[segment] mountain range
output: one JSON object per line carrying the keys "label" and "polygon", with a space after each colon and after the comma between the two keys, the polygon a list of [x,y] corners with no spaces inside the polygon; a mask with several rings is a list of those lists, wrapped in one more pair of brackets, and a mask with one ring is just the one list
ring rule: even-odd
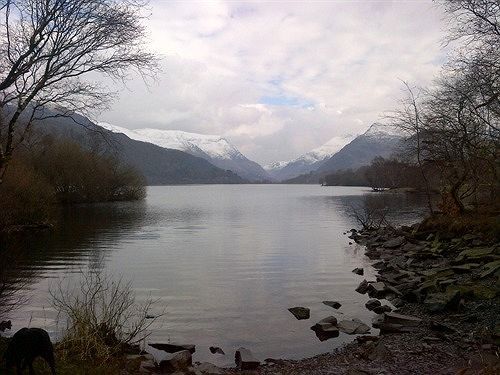
{"label": "mountain range", "polygon": [[334,137],[323,145],[310,151],[299,157],[290,161],[284,162],[278,162],[264,166],[264,169],[276,180],[281,181],[296,177],[302,174],[307,174],[318,169],[325,161],[334,155],[339,151],[347,144],[356,137],[352,135],[348,135],[346,136]]}
{"label": "mountain range", "polygon": [[84,116],[75,113],[70,117],[59,117],[47,109],[45,115],[50,118],[36,121],[32,130],[40,136],[50,136],[62,139],[67,139],[77,143],[84,147],[106,153],[111,153],[126,163],[134,167],[143,174],[148,185],[191,184],[233,184],[249,182],[230,170],[226,170],[216,167],[206,160],[182,151],[164,148],[151,143],[132,139],[125,134],[110,132]]}
{"label": "mountain range", "polygon": [[270,181],[271,177],[260,165],[244,156],[235,146],[231,144],[223,137],[214,135],[206,135],[173,130],[148,129],[150,128],[132,130],[101,122],[97,124],[114,133],[122,133],[132,139],[144,142],[148,142],[167,149],[179,150],[204,159],[208,161],[216,167],[226,170],[230,170],[248,181],[257,182]]}
{"label": "mountain range", "polygon": [[207,183],[287,182],[292,183],[317,183],[323,175],[339,170],[354,169],[368,164],[377,156],[387,157],[393,154],[401,144],[402,137],[392,128],[375,123],[364,133],[358,136],[350,135],[332,138],[325,144],[290,161],[274,163],[263,167],[247,158],[233,145],[221,136],[196,134],[182,131],[151,129],[142,129],[132,130],[106,123],[99,123],[81,115],[75,114],[70,118],[51,115],[35,124],[43,133],[71,139],[86,147],[109,148],[125,162],[135,167],[143,174],[149,185]]}

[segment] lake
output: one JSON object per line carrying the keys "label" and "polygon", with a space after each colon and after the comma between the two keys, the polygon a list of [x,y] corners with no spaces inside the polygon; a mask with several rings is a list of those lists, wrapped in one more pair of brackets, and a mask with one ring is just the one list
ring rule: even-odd
{"label": "lake", "polygon": [[[73,207],[62,212],[59,227],[51,234],[24,237],[19,250],[24,256],[14,273],[25,276],[30,281],[24,293],[30,297],[30,302],[12,315],[14,330],[27,325],[45,327],[56,339],[62,328],[50,303],[48,292],[60,279],[69,280],[79,277],[80,270],[95,270],[131,281],[138,301],[143,301],[150,296],[157,300],[153,314],[166,310],[155,326],[149,340],[196,344],[197,349],[194,360],[207,361],[222,365],[232,363],[235,349],[240,346],[249,347],[261,361],[267,357],[300,358],[326,352],[354,338],[341,333],[339,337],[321,342],[309,328],[317,321],[330,315],[340,318],[358,318],[369,324],[373,315],[363,306],[368,297],[353,291],[363,278],[374,279],[374,271],[360,246],[350,243],[344,232],[358,226],[349,212],[368,195],[380,197],[391,206],[390,220],[398,224],[415,222],[423,214],[424,202],[404,194],[371,193],[368,188],[344,187],[322,187],[314,185],[205,185],[149,187],[145,202],[103,204]],[[287,309],[294,306],[305,306],[311,308],[311,319],[298,321]],[[342,302],[342,306],[338,311],[321,303],[324,299]],[[226,357],[209,353],[208,346],[218,346],[224,349]],[[350,272],[356,267],[365,267],[365,276],[359,276]]]}

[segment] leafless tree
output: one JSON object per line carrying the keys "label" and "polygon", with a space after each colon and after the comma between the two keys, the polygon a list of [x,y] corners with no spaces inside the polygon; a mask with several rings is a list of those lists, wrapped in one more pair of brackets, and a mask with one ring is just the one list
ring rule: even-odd
{"label": "leafless tree", "polygon": [[47,108],[57,108],[58,115],[69,115],[75,112],[85,113],[89,110],[104,108],[113,97],[113,93],[94,80],[104,76],[117,80],[124,80],[131,69],[145,76],[156,69],[155,57],[144,50],[145,30],[142,22],[145,4],[143,0],[0,0],[0,182],[4,175],[15,148],[23,142],[35,120],[53,116],[54,111],[48,112]]}
{"label": "leafless tree", "polygon": [[406,90],[406,97],[402,99],[400,107],[396,110],[387,116],[392,125],[400,129],[406,136],[407,141],[405,146],[406,151],[410,153],[410,158],[414,158],[421,176],[424,183],[427,200],[427,206],[431,215],[434,211],[432,202],[430,181],[426,173],[424,141],[427,134],[425,131],[422,115],[423,108],[421,102],[424,90],[412,88],[408,82],[402,81]]}
{"label": "leafless tree", "polygon": [[390,225],[387,219],[387,216],[389,212],[389,207],[383,199],[377,199],[379,197],[365,196],[359,204],[350,206],[350,212],[352,216],[363,228],[369,230],[382,228],[380,227]]}

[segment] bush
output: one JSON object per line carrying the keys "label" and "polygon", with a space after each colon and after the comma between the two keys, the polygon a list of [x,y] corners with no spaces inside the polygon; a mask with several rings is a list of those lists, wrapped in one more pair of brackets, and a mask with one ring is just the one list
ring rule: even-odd
{"label": "bush", "polygon": [[4,180],[0,185],[0,227],[5,226],[46,223],[50,219],[52,210],[51,209],[55,201],[53,190],[49,183],[41,176],[23,158],[12,162],[6,175]]}
{"label": "bush", "polygon": [[134,169],[123,164],[113,156],[84,149],[74,142],[49,139],[41,147],[33,159],[34,166],[48,181],[53,186],[57,199],[62,203],[86,203],[110,201],[139,200],[145,197],[145,185],[143,177]]}
{"label": "bush", "polygon": [[159,315],[151,319],[148,314],[153,305],[154,301],[150,299],[140,305],[136,304],[135,297],[130,283],[125,283],[121,279],[114,281],[109,277],[90,272],[86,273],[82,272],[80,281],[76,286],[64,285],[60,282],[55,289],[51,288],[50,292],[52,303],[59,315],[66,320],[67,328],[64,336],[59,346],[63,356],[83,361],[89,361],[103,363],[113,356],[120,354],[126,348],[143,340],[149,335],[148,329]]}

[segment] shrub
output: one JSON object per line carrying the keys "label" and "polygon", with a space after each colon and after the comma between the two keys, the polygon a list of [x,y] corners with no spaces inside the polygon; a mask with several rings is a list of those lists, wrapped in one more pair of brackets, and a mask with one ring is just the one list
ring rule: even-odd
{"label": "shrub", "polygon": [[48,182],[41,176],[27,163],[25,159],[21,160],[17,159],[10,165],[3,181],[0,185],[0,228],[13,225],[37,224],[46,222],[50,219],[52,206],[55,201],[53,190]]}
{"label": "shrub", "polygon": [[121,279],[116,281],[99,273],[82,272],[80,282],[72,287],[68,284],[64,285],[60,281],[56,288],[51,288],[50,292],[52,303],[59,315],[66,319],[67,329],[59,346],[64,356],[75,358],[82,361],[90,361],[103,363],[113,356],[121,353],[126,347],[137,343],[145,339],[149,334],[148,329],[161,314],[150,320],[148,314],[153,305],[154,301],[149,299],[142,304],[136,304],[135,298],[130,282],[125,282]]}

